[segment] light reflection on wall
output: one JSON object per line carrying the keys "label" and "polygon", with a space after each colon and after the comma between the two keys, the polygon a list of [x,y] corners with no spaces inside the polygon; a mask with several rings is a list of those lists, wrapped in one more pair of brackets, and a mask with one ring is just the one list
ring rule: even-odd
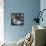
{"label": "light reflection on wall", "polygon": [[3,9],[4,5],[4,0],[0,0],[0,42],[3,42],[4,40],[4,7]]}

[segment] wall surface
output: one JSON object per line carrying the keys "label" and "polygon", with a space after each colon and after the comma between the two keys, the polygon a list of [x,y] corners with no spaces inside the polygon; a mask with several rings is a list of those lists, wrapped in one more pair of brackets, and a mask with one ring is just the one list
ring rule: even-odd
{"label": "wall surface", "polygon": [[[40,25],[46,26],[46,10],[43,12],[42,18],[43,16],[43,23],[41,20]],[[41,11],[44,9],[46,9],[46,4],[46,0],[41,0],[40,3],[40,7]]]}
{"label": "wall surface", "polygon": [[3,9],[4,5],[4,0],[0,0],[0,42],[4,41],[4,7]]}
{"label": "wall surface", "polygon": [[[4,30],[5,40],[10,41],[17,41],[21,38],[25,36],[29,31],[31,31],[32,26],[32,22],[34,18],[35,16],[36,18],[36,14],[35,13],[39,11],[40,7],[40,0],[4,0]],[[12,26],[11,23],[11,13],[24,13],[24,26]]]}

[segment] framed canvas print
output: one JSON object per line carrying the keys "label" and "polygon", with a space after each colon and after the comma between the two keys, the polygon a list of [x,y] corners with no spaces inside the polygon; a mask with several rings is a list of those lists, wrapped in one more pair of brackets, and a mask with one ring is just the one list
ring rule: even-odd
{"label": "framed canvas print", "polygon": [[11,13],[11,25],[24,25],[24,13]]}

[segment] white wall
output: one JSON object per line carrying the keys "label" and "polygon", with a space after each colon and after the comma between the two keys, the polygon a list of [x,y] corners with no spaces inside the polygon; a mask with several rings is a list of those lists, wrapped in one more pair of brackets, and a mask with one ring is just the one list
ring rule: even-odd
{"label": "white wall", "polygon": [[3,9],[4,5],[4,0],[0,0],[0,42],[4,41],[4,7]]}

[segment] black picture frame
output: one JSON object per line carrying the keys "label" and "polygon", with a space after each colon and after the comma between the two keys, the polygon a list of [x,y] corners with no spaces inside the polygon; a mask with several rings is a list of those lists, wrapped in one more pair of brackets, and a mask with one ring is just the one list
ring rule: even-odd
{"label": "black picture frame", "polygon": [[24,25],[24,13],[11,13],[11,25],[22,26]]}

